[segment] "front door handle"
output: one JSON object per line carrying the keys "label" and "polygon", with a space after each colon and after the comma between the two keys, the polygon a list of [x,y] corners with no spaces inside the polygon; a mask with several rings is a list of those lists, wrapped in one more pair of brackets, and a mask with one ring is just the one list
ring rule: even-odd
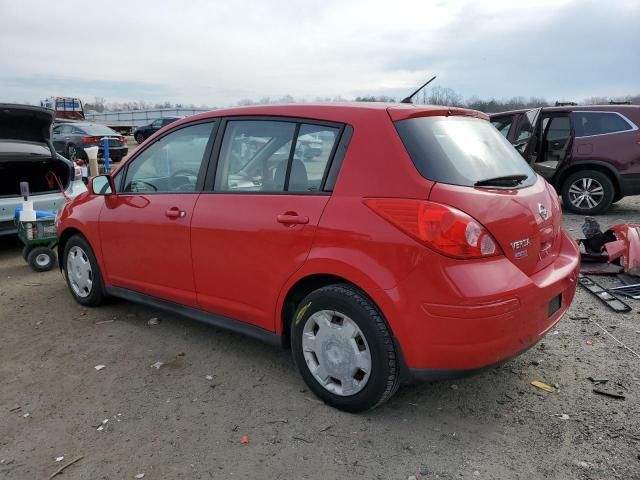
{"label": "front door handle", "polygon": [[301,216],[294,212],[286,212],[288,213],[277,215],[277,222],[287,225],[295,225],[299,224],[301,225],[309,223],[309,218],[306,216]]}
{"label": "front door handle", "polygon": [[186,216],[186,212],[176,207],[171,207],[173,208],[170,208],[165,211],[165,215],[170,218],[181,218]]}

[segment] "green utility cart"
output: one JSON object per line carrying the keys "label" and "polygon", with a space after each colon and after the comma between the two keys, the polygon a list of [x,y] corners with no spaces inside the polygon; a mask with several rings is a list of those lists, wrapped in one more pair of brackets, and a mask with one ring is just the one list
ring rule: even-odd
{"label": "green utility cart", "polygon": [[58,241],[56,221],[54,216],[45,216],[32,221],[21,221],[17,218],[16,221],[19,239],[26,245],[23,249],[23,258],[31,267],[34,271],[39,272],[47,271],[52,269],[56,263],[57,258],[54,249]]}

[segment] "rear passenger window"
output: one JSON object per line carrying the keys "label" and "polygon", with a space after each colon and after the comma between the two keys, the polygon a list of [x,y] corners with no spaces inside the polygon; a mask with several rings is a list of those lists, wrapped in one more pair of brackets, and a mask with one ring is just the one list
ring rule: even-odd
{"label": "rear passenger window", "polygon": [[339,129],[330,127],[306,124],[302,124],[297,138],[295,152],[288,184],[287,190],[293,192],[317,192],[321,190],[322,182],[338,136]]}
{"label": "rear passenger window", "polygon": [[227,123],[220,151],[215,180],[214,190],[226,192],[250,192],[281,193],[287,191],[297,193],[319,192],[337,140],[339,128],[274,120],[234,120]]}
{"label": "rear passenger window", "polygon": [[615,112],[573,112],[572,115],[576,137],[582,137],[609,134],[632,130],[635,128],[622,116]]}

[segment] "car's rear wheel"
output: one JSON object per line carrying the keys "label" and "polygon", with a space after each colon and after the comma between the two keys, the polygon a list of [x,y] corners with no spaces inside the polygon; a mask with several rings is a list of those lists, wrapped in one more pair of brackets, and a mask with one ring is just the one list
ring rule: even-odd
{"label": "car's rear wheel", "polygon": [[77,235],[73,235],[65,244],[63,260],[63,267],[66,280],[70,291],[75,300],[79,303],[86,306],[97,306],[103,303],[105,299],[104,287],[100,270],[94,254],[90,246],[84,237]]}
{"label": "car's rear wheel", "polygon": [[615,188],[610,178],[605,174],[599,171],[593,170],[582,170],[572,174],[566,178],[562,186],[561,191],[564,207],[574,213],[586,215],[598,214],[606,210],[612,203],[615,193]]}
{"label": "car's rear wheel", "polygon": [[66,158],[72,161],[74,161],[78,159],[78,151],[75,145],[71,144],[67,145]]}
{"label": "car's rear wheel", "polygon": [[134,137],[137,143],[139,144],[143,143],[145,139],[143,134],[141,133],[136,133]]}
{"label": "car's rear wheel", "polygon": [[375,304],[360,290],[348,284],[336,284],[321,288],[309,294],[298,306],[291,325],[291,338],[293,358],[303,378],[311,390],[329,405],[348,412],[360,412],[376,407],[392,396],[399,386],[399,369],[398,358],[389,328]]}

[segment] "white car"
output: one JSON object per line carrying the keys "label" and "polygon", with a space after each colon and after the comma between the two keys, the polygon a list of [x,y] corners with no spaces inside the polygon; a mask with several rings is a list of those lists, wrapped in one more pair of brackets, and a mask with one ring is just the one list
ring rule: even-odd
{"label": "white car", "polygon": [[74,198],[87,189],[82,181],[80,168],[60,155],[56,153],[51,142],[51,128],[54,118],[54,112],[46,108],[22,105],[0,104],[0,235],[14,234],[17,230],[14,222],[15,210],[22,205],[20,182],[28,182],[31,196],[35,210],[45,210],[57,212],[66,202],[65,195],[69,198]]}

